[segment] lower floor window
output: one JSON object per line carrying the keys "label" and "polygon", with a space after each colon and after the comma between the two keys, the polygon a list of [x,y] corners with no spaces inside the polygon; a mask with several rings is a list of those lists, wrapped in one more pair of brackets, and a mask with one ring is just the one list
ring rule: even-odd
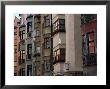
{"label": "lower floor window", "polygon": [[32,76],[32,65],[27,65],[27,76]]}
{"label": "lower floor window", "polygon": [[55,64],[57,62],[65,62],[65,48],[59,48],[61,49],[56,49],[58,50],[54,51],[54,60]]}
{"label": "lower floor window", "polygon": [[83,64],[86,65],[90,65],[97,64],[97,56],[96,49],[97,51],[96,46],[97,45],[96,42],[97,41],[96,34],[97,34],[96,31],[92,31],[92,32],[85,33],[82,37],[83,38],[82,42],[82,46],[83,54],[82,52],[83,58]]}

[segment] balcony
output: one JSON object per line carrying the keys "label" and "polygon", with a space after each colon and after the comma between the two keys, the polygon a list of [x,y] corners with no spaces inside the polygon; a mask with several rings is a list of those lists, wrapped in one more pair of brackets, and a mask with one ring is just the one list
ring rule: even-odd
{"label": "balcony", "polygon": [[41,56],[40,55],[40,53],[35,52],[33,55],[33,57]]}
{"label": "balcony", "polygon": [[62,32],[66,32],[65,29],[58,29],[54,31],[52,35],[53,36],[58,33]]}
{"label": "balcony", "polygon": [[47,33],[43,34],[43,36],[44,38],[51,37],[51,33]]}

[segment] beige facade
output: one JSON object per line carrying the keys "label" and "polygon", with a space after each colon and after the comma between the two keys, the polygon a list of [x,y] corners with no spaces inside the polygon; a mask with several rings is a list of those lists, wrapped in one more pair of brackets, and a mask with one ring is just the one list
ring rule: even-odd
{"label": "beige facade", "polygon": [[81,32],[80,23],[81,25],[80,20],[80,15],[76,14],[75,15],[71,14],[67,14],[69,15],[65,15],[65,18],[66,22],[65,20],[66,27],[66,31],[67,29],[66,34],[66,63],[68,63],[69,67],[69,69],[65,71],[68,72],[75,72],[79,71],[77,72],[83,71],[83,67],[82,54],[82,39]]}
{"label": "beige facade", "polygon": [[[64,48],[65,50],[66,46],[66,41],[65,26],[64,25],[65,15],[61,14],[53,14],[52,17],[53,29],[53,33],[55,33],[53,36],[53,53],[55,64],[53,65],[54,67],[54,72],[53,70],[54,74],[55,75],[59,75],[64,73],[64,66],[65,62],[64,64],[65,58],[65,54],[62,54],[61,56],[61,49]],[[61,25],[65,28],[63,29],[61,28],[60,30],[60,27]],[[63,20],[63,22],[62,22],[63,24],[59,24],[62,23],[60,21],[62,21]],[[63,58],[63,62],[62,60]],[[60,62],[57,62],[58,61]]]}

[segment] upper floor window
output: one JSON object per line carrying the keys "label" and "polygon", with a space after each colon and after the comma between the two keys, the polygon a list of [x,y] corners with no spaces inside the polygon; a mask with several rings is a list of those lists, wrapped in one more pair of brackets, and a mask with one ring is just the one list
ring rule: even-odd
{"label": "upper floor window", "polygon": [[23,31],[20,31],[20,40],[24,39],[25,37],[25,30],[21,30]]}
{"label": "upper floor window", "polygon": [[44,38],[44,48],[51,48],[51,38]]}
{"label": "upper floor window", "polygon": [[40,36],[40,30],[37,30],[36,32],[36,36]]}
{"label": "upper floor window", "polygon": [[95,53],[95,49],[94,40],[94,32],[91,32],[87,35],[89,35],[89,53]]}
{"label": "upper floor window", "polygon": [[28,22],[27,25],[27,33],[31,31],[32,31],[32,22]]}
{"label": "upper floor window", "polygon": [[83,64],[86,65],[96,64],[96,58],[95,49],[95,45],[94,32],[90,32],[86,33],[83,37],[83,42],[82,40],[83,44],[82,48],[83,50]]}
{"label": "upper floor window", "polygon": [[53,24],[53,28],[54,32],[65,32],[65,20],[63,19],[59,19],[54,23]]}
{"label": "upper floor window", "polygon": [[20,53],[20,63],[24,63],[25,61],[25,50],[21,50]]}
{"label": "upper floor window", "polygon": [[41,53],[40,47],[38,47],[36,48],[37,54],[37,56],[40,56],[40,51]]}
{"label": "upper floor window", "polygon": [[14,35],[17,35],[17,32],[14,32]]}
{"label": "upper floor window", "polygon": [[46,15],[48,16],[44,16],[44,27],[50,26],[50,15]]}
{"label": "upper floor window", "polygon": [[40,47],[37,47],[37,53],[40,53]]}
{"label": "upper floor window", "polygon": [[90,32],[85,34],[84,33],[82,45],[83,49],[83,54],[86,54],[95,53],[95,49],[94,38],[94,32]]}
{"label": "upper floor window", "polygon": [[88,34],[87,33],[83,35],[82,38],[82,51],[83,55],[87,55],[88,53]]}
{"label": "upper floor window", "polygon": [[27,53],[28,59],[31,59],[32,51],[32,44],[28,44],[27,47]]}
{"label": "upper floor window", "polygon": [[81,24],[83,24],[91,22],[92,20],[96,20],[97,19],[97,15],[95,14],[82,14],[81,17]]}

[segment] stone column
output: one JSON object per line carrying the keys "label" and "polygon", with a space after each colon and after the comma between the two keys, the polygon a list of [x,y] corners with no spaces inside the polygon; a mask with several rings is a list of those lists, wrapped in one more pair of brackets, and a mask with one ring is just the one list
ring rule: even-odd
{"label": "stone column", "polygon": [[70,64],[69,65],[69,70],[67,70],[65,71],[70,72],[83,71],[83,70],[82,66],[83,68],[82,53],[82,39],[80,25],[81,21],[80,20],[80,15],[78,14],[66,14],[65,17],[66,33],[66,63]]}

